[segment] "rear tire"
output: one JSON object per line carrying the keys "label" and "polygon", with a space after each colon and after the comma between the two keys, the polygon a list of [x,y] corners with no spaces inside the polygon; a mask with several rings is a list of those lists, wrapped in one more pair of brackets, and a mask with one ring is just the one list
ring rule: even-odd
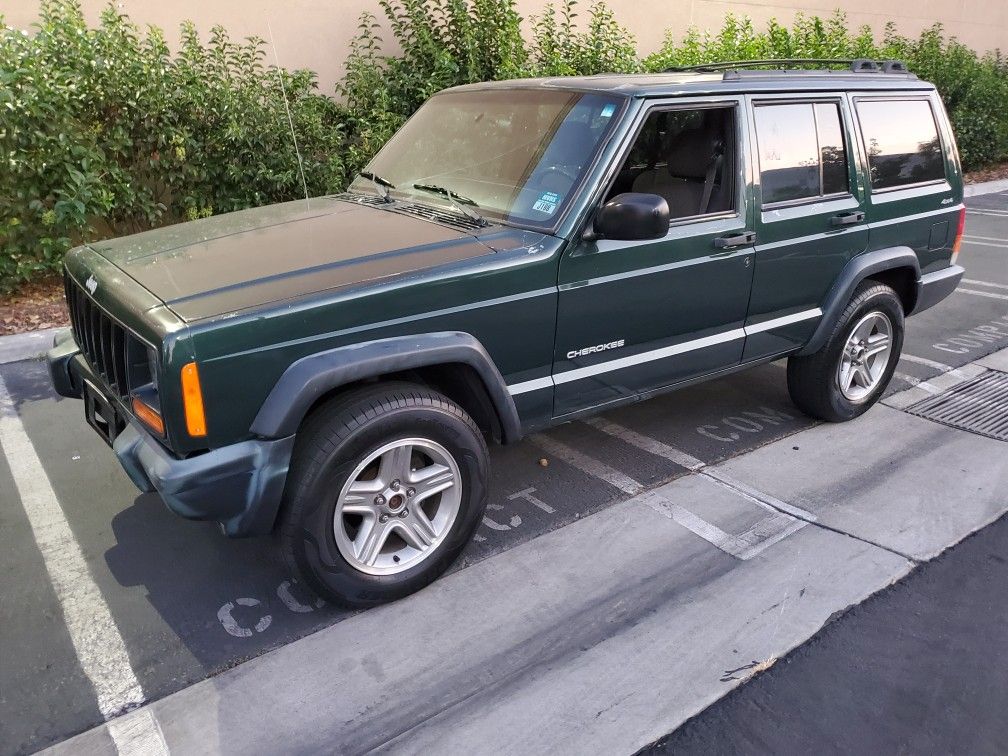
{"label": "rear tire", "polygon": [[904,315],[901,300],[892,288],[873,280],[866,280],[860,284],[823,347],[813,354],[789,357],[787,369],[788,390],[794,403],[804,412],[816,418],[831,422],[843,422],[860,416],[878,401],[891,379],[900,356],[904,335]]}
{"label": "rear tire", "polygon": [[363,608],[400,598],[421,589],[440,576],[460,555],[481,520],[487,499],[488,461],[485,440],[472,419],[455,403],[431,389],[408,383],[387,383],[352,391],[318,408],[304,422],[295,443],[278,530],[281,554],[295,576],[326,600],[346,607]]}

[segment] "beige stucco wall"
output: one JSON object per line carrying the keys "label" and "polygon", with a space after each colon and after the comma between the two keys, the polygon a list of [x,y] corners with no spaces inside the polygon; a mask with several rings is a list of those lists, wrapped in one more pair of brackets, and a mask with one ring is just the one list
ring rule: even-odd
{"label": "beige stucco wall", "polygon": [[[171,40],[181,20],[192,19],[203,32],[219,22],[235,37],[255,35],[268,39],[271,27],[279,61],[285,67],[308,67],[318,71],[322,91],[329,92],[342,74],[343,59],[350,39],[354,36],[359,16],[366,9],[380,15],[377,0],[116,0],[115,5],[141,24],[154,24],[167,30]],[[728,12],[752,17],[759,25],[772,17],[788,23],[797,11],[827,16],[838,6],[838,0],[661,0],[607,0],[619,20],[635,34],[643,54],[658,48],[667,28],[679,36],[692,24],[704,29],[717,29]],[[964,42],[981,51],[997,48],[1008,51],[1008,0],[846,0],[842,4],[852,25],[869,24],[879,33],[890,19],[896,22],[901,33],[914,35],[937,20]],[[38,0],[1,0],[0,11],[9,25],[26,28],[36,19]],[[108,0],[81,0],[88,19],[95,21]],[[539,13],[547,0],[517,0],[524,17]],[[583,14],[593,0],[582,0]]]}

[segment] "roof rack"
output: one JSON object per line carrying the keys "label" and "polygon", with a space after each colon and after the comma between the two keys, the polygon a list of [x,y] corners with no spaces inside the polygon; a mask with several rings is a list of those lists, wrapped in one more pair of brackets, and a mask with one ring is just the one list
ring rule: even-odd
{"label": "roof rack", "polygon": [[818,58],[790,58],[786,59],[769,59],[714,62],[690,66],[669,68],[663,71],[667,73],[678,72],[740,72],[744,69],[763,68],[772,68],[784,70],[797,65],[842,66],[855,73],[875,73],[912,75],[902,61],[894,60],[874,60],[865,58],[853,59]]}

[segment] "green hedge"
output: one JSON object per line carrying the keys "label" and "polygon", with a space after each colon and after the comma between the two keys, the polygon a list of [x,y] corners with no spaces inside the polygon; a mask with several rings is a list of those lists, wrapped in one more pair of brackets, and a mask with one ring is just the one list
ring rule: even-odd
{"label": "green hedge", "polygon": [[110,5],[97,28],[88,27],[76,0],[42,0],[40,25],[30,34],[0,25],[0,146],[6,166],[0,175],[0,291],[58,267],[66,249],[79,241],[124,234],[180,220],[293,198],[305,193],[290,130],[293,122],[309,194],[339,191],[404,120],[432,93],[454,84],[513,77],[647,71],[714,60],[778,57],[898,58],[938,86],[956,130],[964,165],[973,169],[1008,157],[1008,63],[997,52],[982,57],[933,26],[916,39],[901,38],[890,25],[878,40],[867,27],[852,32],[840,12],[827,19],[799,16],[789,28],[772,21],[760,32],[747,19],[728,16],[719,32],[688,31],[681,40],[670,32],[660,51],[641,59],[633,37],[600,1],[579,18],[575,0],[560,0],[532,21],[530,38],[524,39],[514,0],[377,0],[399,53],[387,55],[375,15],[365,13],[348,55],[346,72],[334,98],[318,93],[314,72],[272,67],[263,40],[232,41],[220,26],[203,42],[191,24],[182,24],[179,50],[171,52],[160,29],[140,30]]}

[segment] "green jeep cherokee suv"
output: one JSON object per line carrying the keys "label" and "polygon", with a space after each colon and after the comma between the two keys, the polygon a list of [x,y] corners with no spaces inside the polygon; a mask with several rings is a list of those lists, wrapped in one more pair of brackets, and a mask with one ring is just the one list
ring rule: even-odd
{"label": "green jeep cherokee suv", "polygon": [[789,392],[800,409],[827,422],[854,419],[880,398],[900,357],[905,317],[930,307],[954,290],[964,271],[955,264],[964,216],[962,176],[952,132],[936,90],[894,62],[855,61],[849,71],[773,71],[711,66],[656,75],[609,75],[486,83],[453,88],[431,98],[395,135],[344,193],[239,212],[75,248],[67,256],[64,276],[73,329],[48,354],[57,392],[84,400],[85,416],[142,491],[158,491],[169,508],[185,517],[216,520],[229,537],[277,532],[285,560],[300,579],[329,600],[361,607],[407,595],[434,580],[459,555],[481,521],[488,485],[487,441],[516,442],[524,433],[786,356]]}

